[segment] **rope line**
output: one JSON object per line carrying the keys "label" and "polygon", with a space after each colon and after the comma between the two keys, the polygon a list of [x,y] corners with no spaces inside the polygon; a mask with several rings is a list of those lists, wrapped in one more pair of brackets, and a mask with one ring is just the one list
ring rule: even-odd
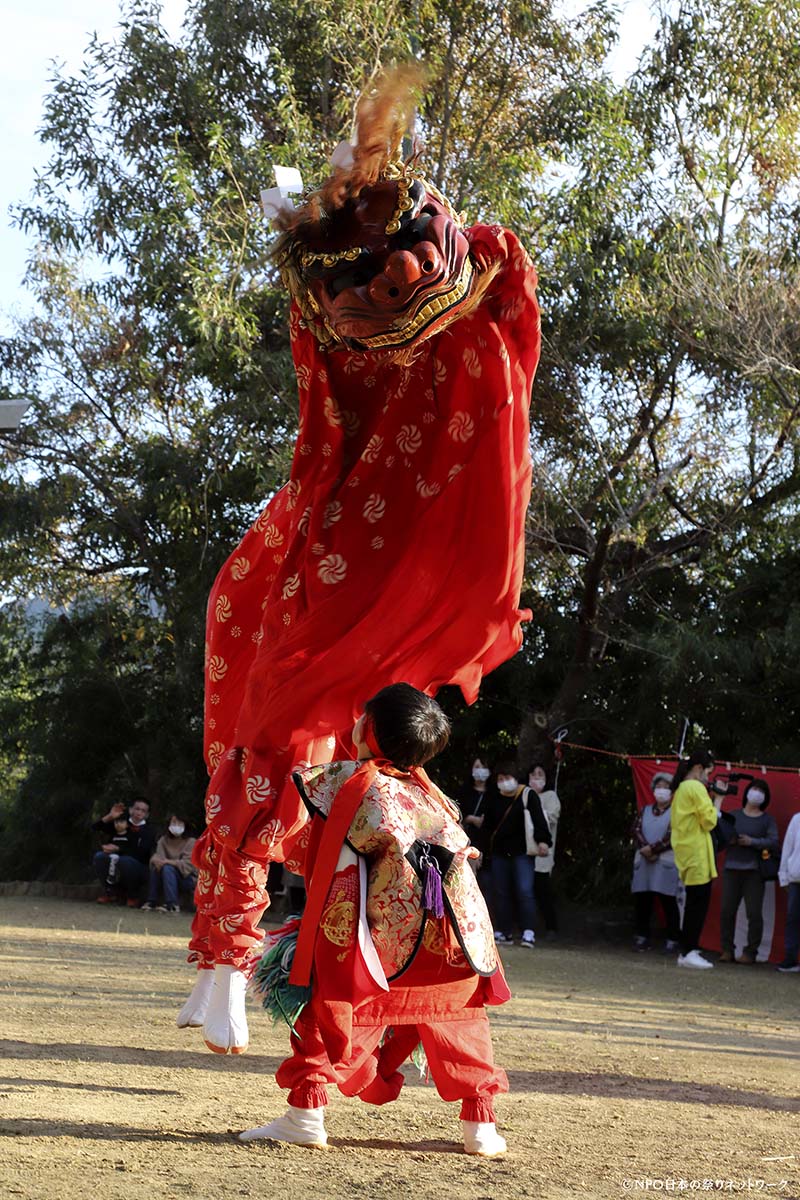
{"label": "rope line", "polygon": [[[561,740],[555,743],[562,747],[578,750],[613,758],[629,763],[635,760],[677,760],[679,756],[673,751],[663,754],[628,754],[610,751],[602,748]],[[762,774],[769,772],[776,772],[800,775],[800,767],[777,766],[724,760],[724,764],[726,771],[743,768],[753,770]],[[721,760],[715,760],[715,765],[719,767],[723,765]]]}

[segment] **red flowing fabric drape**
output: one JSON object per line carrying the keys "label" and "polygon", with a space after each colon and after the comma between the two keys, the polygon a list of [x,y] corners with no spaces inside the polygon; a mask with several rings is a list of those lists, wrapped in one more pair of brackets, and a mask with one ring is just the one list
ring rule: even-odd
{"label": "red flowing fabric drape", "polygon": [[[261,876],[249,888],[242,859],[280,859],[282,842],[303,818],[289,773],[300,762],[320,763],[351,754],[348,735],[364,701],[382,686],[403,680],[433,695],[442,684],[458,684],[469,703],[476,698],[482,676],[514,654],[521,644],[519,597],[524,565],[524,525],[531,478],[528,409],[540,342],[535,270],[515,236],[495,226],[476,226],[468,234],[483,258],[502,265],[479,309],[423,343],[411,366],[394,365],[379,354],[322,349],[293,307],[291,333],[300,400],[299,432],[289,481],[272,499],[226,563],[212,590],[208,609],[205,749],[211,780],[205,809],[217,857],[198,847],[201,876],[198,900],[203,913],[235,910],[230,887],[244,886],[253,907]],[[233,854],[220,885],[218,857]]]}

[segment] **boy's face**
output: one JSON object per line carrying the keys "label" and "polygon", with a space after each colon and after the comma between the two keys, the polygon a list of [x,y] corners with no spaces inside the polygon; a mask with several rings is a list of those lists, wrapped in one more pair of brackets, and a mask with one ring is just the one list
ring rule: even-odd
{"label": "boy's face", "polygon": [[114,822],[115,830],[118,834],[126,833],[128,828],[128,820],[126,816],[121,818],[117,818]]}
{"label": "boy's face", "polygon": [[149,812],[149,805],[143,801],[135,801],[130,808],[130,818],[135,823],[141,823],[147,820]]}

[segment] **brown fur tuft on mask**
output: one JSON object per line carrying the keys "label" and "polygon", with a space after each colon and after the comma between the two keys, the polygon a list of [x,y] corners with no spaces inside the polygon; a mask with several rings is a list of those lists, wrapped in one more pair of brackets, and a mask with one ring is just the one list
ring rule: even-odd
{"label": "brown fur tuft on mask", "polygon": [[402,139],[410,125],[417,95],[423,82],[423,73],[418,64],[408,63],[383,72],[363,93],[358,103],[355,122],[355,141],[352,166],[339,168],[300,206],[293,211],[284,211],[274,218],[274,226],[283,233],[295,233],[303,226],[318,226],[324,215],[332,213],[359,195],[364,188],[374,184],[397,156]]}

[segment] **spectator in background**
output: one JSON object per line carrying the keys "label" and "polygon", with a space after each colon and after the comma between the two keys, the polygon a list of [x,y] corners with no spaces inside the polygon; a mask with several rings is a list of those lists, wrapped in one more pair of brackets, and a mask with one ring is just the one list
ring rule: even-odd
{"label": "spectator in background", "polygon": [[488,783],[491,773],[489,766],[482,758],[476,756],[471,768],[470,779],[465,785],[460,798],[460,806],[462,817],[461,824],[473,844],[482,849],[481,842],[483,841],[482,832],[486,817],[488,793]]}
{"label": "spectator in background", "polygon": [[700,939],[710,903],[711,883],[717,875],[714,850],[710,832],[718,824],[722,795],[711,801],[707,787],[715,762],[709,750],[697,750],[689,757],[680,761],[670,786],[673,796],[671,814],[671,843],[679,876],[685,887],[685,903],[677,963],[680,967],[708,969],[714,966],[699,953]]}
{"label": "spectator in background", "polygon": [[[98,903],[126,902],[129,907],[139,907],[139,893],[147,878],[147,869],[154,843],[154,835],[148,822],[149,806],[145,800],[137,800],[131,806],[127,816],[127,836],[124,855],[119,853],[120,843],[114,843],[114,836],[120,836],[114,823],[126,816],[125,804],[116,803],[104,817],[93,823],[92,830],[99,833],[102,839],[100,850],[94,855],[93,863],[94,869],[105,889],[98,899]],[[114,884],[108,885],[111,856],[116,856]]]}
{"label": "spectator in background", "polygon": [[[520,946],[530,948],[535,946],[534,925],[535,908],[534,887],[534,861],[536,856],[546,856],[553,841],[537,794],[519,782],[517,769],[512,762],[498,764],[496,775],[498,795],[493,796],[487,823],[487,848],[490,853],[494,904],[495,940],[501,944],[513,942],[514,904],[522,931]],[[525,810],[530,814],[533,828],[530,843],[526,835]]]}
{"label": "spectator in background", "polygon": [[[185,820],[177,814],[173,814],[170,818],[167,832],[160,837],[149,865],[149,883],[147,900],[141,907],[143,911],[158,911],[175,914],[180,912],[180,892],[193,894],[197,876],[191,857],[196,838],[187,835]],[[163,890],[163,904],[158,904],[159,890]]]}
{"label": "spectator in background", "polygon": [[119,858],[131,855],[132,841],[129,831],[128,813],[124,812],[114,819],[114,835],[110,838],[115,848],[114,852],[108,853],[108,872],[105,883],[107,890],[113,889],[119,878]]}
{"label": "spectator in background", "polygon": [[459,799],[459,804],[462,816],[461,823],[470,841],[480,852],[480,858],[470,861],[476,873],[476,878],[487,901],[491,892],[488,862],[485,855],[486,841],[486,822],[491,794],[488,783],[491,773],[488,763],[480,757],[476,757],[472,764],[469,780],[465,784]]}
{"label": "spectator in background", "polygon": [[784,958],[777,970],[784,973],[800,973],[800,963],[798,957],[800,950],[800,813],[795,813],[790,821],[784,840],[779,869],[779,884],[787,889],[787,908],[784,933]]}
{"label": "spectator in background", "polygon": [[679,877],[671,844],[671,835],[672,775],[658,771],[651,780],[652,802],[642,808],[637,817],[633,831],[635,851],[631,889],[634,897],[635,925],[634,950],[643,951],[649,948],[653,905],[654,900],[658,896],[666,923],[665,953],[673,953],[679,949],[680,921],[677,899]]}
{"label": "spectator in background", "polygon": [[537,855],[534,860],[534,889],[535,901],[545,925],[545,935],[548,940],[555,940],[558,932],[558,924],[551,879],[553,869],[558,823],[561,811],[560,800],[555,790],[547,789],[547,776],[545,767],[540,763],[534,763],[528,770],[527,777],[530,788],[537,793],[552,839],[551,845],[546,855]]}
{"label": "spectator in background", "polygon": [[736,962],[748,965],[755,964],[763,933],[763,906],[765,883],[761,866],[763,853],[767,852],[767,858],[778,854],[779,838],[776,822],[765,811],[770,802],[769,786],[765,781],[755,780],[748,784],[743,795],[742,808],[734,814],[734,836],[727,848],[722,878],[722,896],[720,921],[722,953],[719,962],[730,963],[734,962],[734,935],[737,912],[743,898],[745,903],[748,931],[746,947]]}

